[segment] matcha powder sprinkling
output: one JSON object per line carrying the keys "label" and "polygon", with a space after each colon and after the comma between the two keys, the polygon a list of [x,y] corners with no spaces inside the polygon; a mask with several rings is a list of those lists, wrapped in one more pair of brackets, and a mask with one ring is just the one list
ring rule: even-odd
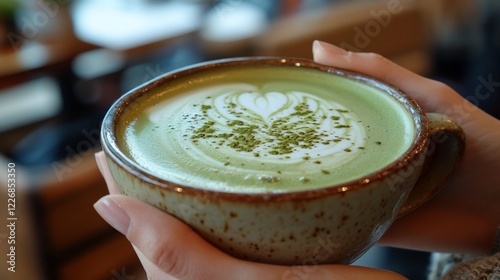
{"label": "matcha powder sprinkling", "polygon": [[[239,152],[252,152],[255,157],[260,157],[261,153],[255,151],[258,147],[265,146],[269,155],[285,155],[290,154],[299,149],[311,149],[319,144],[326,145],[340,142],[344,138],[337,136],[333,137],[333,133],[324,132],[319,130],[322,118],[319,120],[306,102],[302,102],[295,106],[292,113],[288,116],[278,118],[269,123],[267,123],[257,120],[241,118],[242,112],[238,110],[237,104],[229,103],[227,107],[236,119],[227,121],[225,125],[230,129],[230,132],[219,132],[216,122],[210,119],[209,114],[210,110],[216,110],[210,105],[203,104],[195,108],[200,108],[200,112],[194,115],[193,119],[200,124],[197,129],[193,130],[190,138],[197,144],[199,139],[216,140],[219,146],[225,145]],[[334,129],[347,129],[351,125],[335,123]],[[340,121],[340,116],[332,116],[331,120]],[[349,111],[342,109],[337,109],[338,112],[344,113]],[[309,155],[303,160],[310,160]],[[350,149],[346,149],[345,152],[350,152]]]}
{"label": "matcha powder sprinkling", "polygon": [[[186,120],[190,122],[184,134],[186,140],[190,139],[194,145],[201,145],[202,142],[211,146],[215,149],[225,147],[238,152],[247,153],[256,158],[272,157],[284,160],[291,159],[293,153],[300,151],[302,160],[319,166],[322,174],[331,174],[328,170],[320,166],[324,163],[320,160],[321,153],[314,152],[315,157],[308,154],[318,147],[335,146],[350,140],[349,130],[351,126],[348,120],[342,117],[342,113],[350,113],[344,109],[320,109],[316,106],[311,107],[306,99],[299,103],[286,108],[288,114],[279,114],[264,118],[259,113],[249,112],[245,107],[232,102],[226,102],[223,106],[224,116],[220,112],[216,105],[212,103],[213,99],[208,98],[204,103],[193,104],[195,109]],[[342,152],[349,153],[365,147],[353,147],[354,143],[349,147],[343,147]],[[302,177],[301,181],[305,183],[310,182],[309,178]],[[276,181],[266,177],[263,181],[270,182]],[[224,165],[230,165],[230,161],[225,161]]]}

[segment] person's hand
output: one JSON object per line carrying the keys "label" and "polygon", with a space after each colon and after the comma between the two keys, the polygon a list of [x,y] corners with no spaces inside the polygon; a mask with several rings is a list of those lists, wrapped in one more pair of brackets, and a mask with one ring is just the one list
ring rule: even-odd
{"label": "person's hand", "polygon": [[[435,197],[414,211],[395,222],[381,240],[381,244],[424,250],[469,253],[485,253],[492,248],[496,229],[500,224],[500,164],[500,121],[483,112],[453,90],[442,83],[422,77],[403,68],[376,54],[349,52],[323,42],[314,42],[313,50],[315,62],[362,73],[379,79],[395,86],[410,96],[427,112],[443,113],[455,119],[464,129],[466,136],[466,150],[461,164],[446,188]],[[498,81],[492,81],[490,76],[483,79],[490,83],[486,86],[478,81],[477,89],[469,95],[470,100],[486,100],[493,89],[500,90]]]}
{"label": "person's hand", "polygon": [[[455,118],[464,129],[467,135],[468,146],[462,164],[447,188],[426,204],[397,221],[383,237],[381,244],[428,250],[451,250],[465,252],[485,252],[492,243],[495,228],[500,222],[500,209],[495,206],[500,196],[498,166],[500,162],[500,122],[471,105],[450,88],[442,84],[419,76],[392,63],[378,55],[348,52],[324,43],[315,42],[313,52],[317,62],[364,73],[395,85],[410,95],[428,112],[441,112]],[[186,225],[173,217],[149,205],[127,197],[119,196],[101,151],[96,157],[99,167],[107,183],[111,194],[99,200],[94,206],[106,221],[127,237],[133,245],[150,279],[302,279],[306,276],[310,279],[403,279],[403,277],[391,272],[346,265],[327,265],[303,267],[291,267],[261,264],[236,259],[214,248]]]}
{"label": "person's hand", "polygon": [[94,206],[98,213],[112,226],[127,237],[132,244],[150,280],[178,279],[209,280],[216,279],[221,280],[270,279],[285,280],[308,279],[375,279],[394,280],[406,278],[392,272],[357,266],[339,265],[295,266],[283,266],[263,264],[240,260],[226,254],[209,244],[185,224],[161,210],[142,202],[119,194],[106,162],[103,151],[96,154],[97,164],[107,184],[110,194],[100,199]]}

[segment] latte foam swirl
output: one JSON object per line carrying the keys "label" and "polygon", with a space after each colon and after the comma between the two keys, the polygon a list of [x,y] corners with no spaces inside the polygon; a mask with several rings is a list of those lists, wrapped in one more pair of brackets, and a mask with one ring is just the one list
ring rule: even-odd
{"label": "latte foam swirl", "polygon": [[117,125],[117,138],[126,155],[148,173],[178,185],[225,192],[258,193],[298,191],[331,186],[362,179],[368,174],[377,172],[403,155],[415,140],[415,127],[412,116],[401,103],[383,90],[344,77],[309,69],[302,69],[287,67],[257,66],[217,69],[174,80],[155,90],[145,92],[127,107]]}
{"label": "latte foam swirl", "polygon": [[152,110],[150,120],[158,124],[171,123],[166,131],[157,130],[165,146],[178,145],[184,156],[215,169],[229,169],[243,172],[249,176],[257,176],[266,181],[280,180],[281,176],[294,176],[298,178],[306,173],[321,171],[326,174],[331,169],[347,163],[363,151],[366,140],[366,132],[360,120],[348,108],[329,100],[325,100],[307,92],[297,91],[280,92],[248,84],[232,84],[221,86],[215,86],[193,95],[188,98],[166,103],[164,108]]}

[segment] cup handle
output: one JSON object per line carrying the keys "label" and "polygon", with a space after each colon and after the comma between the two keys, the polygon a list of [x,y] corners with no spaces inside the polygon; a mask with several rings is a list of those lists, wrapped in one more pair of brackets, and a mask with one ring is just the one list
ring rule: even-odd
{"label": "cup handle", "polygon": [[429,122],[430,141],[426,153],[426,158],[424,162],[423,169],[415,185],[406,201],[398,213],[398,218],[402,216],[424,203],[443,188],[457,166],[463,155],[465,147],[465,134],[460,126],[446,115],[435,113],[425,113]]}

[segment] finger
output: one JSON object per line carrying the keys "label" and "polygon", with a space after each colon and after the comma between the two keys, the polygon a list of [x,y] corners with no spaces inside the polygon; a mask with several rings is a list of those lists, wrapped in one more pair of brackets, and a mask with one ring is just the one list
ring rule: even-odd
{"label": "finger", "polygon": [[313,44],[313,50],[314,58],[317,62],[342,68],[366,74],[397,86],[406,85],[408,81],[414,81],[415,79],[422,78],[416,74],[400,66],[377,54],[373,53],[353,52],[347,51],[334,45],[319,41],[315,41]]}
{"label": "finger", "polygon": [[325,42],[315,41],[313,44],[313,52],[314,60],[319,63],[353,71],[368,75],[397,87],[415,99],[417,103],[423,107],[425,111],[438,112],[444,112],[452,104],[460,102],[458,94],[447,86],[439,82],[418,75],[402,67],[379,55],[372,53],[350,52]]}
{"label": "finger", "polygon": [[[130,242],[134,244],[150,262],[154,264],[165,273],[179,279],[215,279],[222,276],[218,279],[224,279],[223,275],[232,271],[232,267],[236,260],[216,249],[206,242],[189,227],[175,218],[149,205],[131,198],[119,195],[111,195],[100,199],[94,206],[105,220],[116,229],[126,235]],[[217,265],[207,265],[210,260],[217,260]],[[218,277],[206,278],[207,275],[213,275]]]}
{"label": "finger", "polygon": [[119,194],[119,190],[117,188],[106,161],[105,155],[103,151],[102,151],[95,153],[95,157],[98,168],[104,178],[108,188],[109,193],[112,194]]}

